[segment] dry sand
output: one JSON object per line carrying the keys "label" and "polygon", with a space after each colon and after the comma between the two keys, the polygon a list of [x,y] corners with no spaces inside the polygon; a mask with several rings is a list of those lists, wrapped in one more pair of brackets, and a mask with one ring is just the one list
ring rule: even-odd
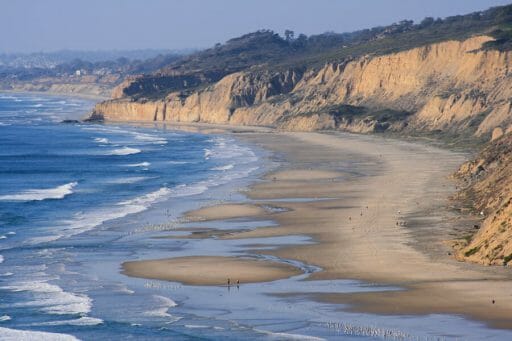
{"label": "dry sand", "polygon": [[130,276],[135,277],[175,281],[190,285],[227,285],[227,279],[231,279],[231,284],[236,285],[238,280],[241,284],[248,283],[273,281],[301,274],[301,271],[292,266],[281,263],[233,257],[193,256],[159,260],[127,262],[123,264],[124,273]]}
{"label": "dry sand", "polygon": [[220,220],[240,218],[249,217],[253,217],[261,215],[265,213],[264,209],[256,205],[244,204],[224,204],[220,205],[215,206],[202,208],[191,212],[188,212],[185,216],[188,221],[199,221]]}
{"label": "dry sand", "polygon": [[[259,252],[318,266],[324,270],[313,275],[310,279],[355,279],[403,287],[404,291],[357,294],[312,294],[312,299],[337,303],[349,303],[353,310],[387,314],[418,314],[441,313],[460,314],[506,328],[512,328],[512,292],[507,288],[511,277],[506,269],[484,267],[459,263],[448,255],[449,249],[443,244],[457,222],[447,208],[447,197],[454,192],[454,186],[447,178],[465,158],[461,155],[432,147],[373,137],[339,134],[258,132],[240,135],[244,139],[285,156],[286,163],[282,169],[266,176],[266,180],[253,186],[247,194],[252,199],[257,199],[259,205],[272,204],[274,199],[281,199],[278,205],[289,210],[271,216],[280,226],[225,235],[220,238],[249,238],[294,235],[308,235],[318,243],[308,245],[290,246]],[[187,215],[209,221],[243,216],[268,217],[269,213],[258,205],[223,205],[191,212]],[[221,278],[207,279],[198,278],[195,274],[216,261],[213,257],[202,257],[189,264],[197,270],[177,274],[167,268],[142,276],[198,284],[218,284]],[[287,276],[291,270],[282,268],[275,263],[259,263],[252,277],[243,281],[263,281]],[[327,200],[296,202],[292,198],[332,198]],[[145,261],[143,267],[150,270],[152,264]]]}

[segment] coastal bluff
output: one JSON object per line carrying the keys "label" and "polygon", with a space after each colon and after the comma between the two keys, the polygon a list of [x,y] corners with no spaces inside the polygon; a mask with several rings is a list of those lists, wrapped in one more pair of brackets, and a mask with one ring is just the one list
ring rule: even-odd
{"label": "coastal bluff", "polygon": [[[469,143],[492,141],[475,160],[463,165],[455,176],[462,181],[461,190],[456,197],[463,205],[479,215],[483,221],[462,239],[454,241],[456,259],[492,265],[512,265],[512,253],[510,209],[512,179],[510,175],[512,143],[512,78],[511,69],[512,51],[486,48],[486,44],[493,43],[496,39],[488,35],[477,35],[461,40],[448,40],[387,54],[370,54],[316,67],[292,67],[279,70],[268,67],[254,67],[230,73],[204,85],[187,88],[187,84],[197,84],[202,76],[171,76],[171,82],[178,85],[173,91],[162,93],[156,78],[133,77],[125,80],[114,92],[114,98],[97,104],[88,119],[118,122],[173,122],[263,126],[289,131],[316,131],[325,130],[363,133],[394,132],[400,135],[420,135],[449,140],[462,137]],[[154,87],[153,97],[128,95],[140,88],[150,88]]]}
{"label": "coastal bluff", "polygon": [[97,104],[91,114],[90,119],[118,121],[196,122],[239,125],[259,125],[294,131],[339,130],[355,132],[404,131],[435,132],[441,130],[448,133],[468,132],[472,136],[490,139],[493,130],[498,128],[505,132],[512,130],[511,102],[512,92],[512,80],[510,76],[511,52],[481,49],[483,44],[494,39],[481,34],[462,41],[452,40],[385,55],[368,55],[338,63],[329,63],[319,68],[302,69],[294,68],[276,72],[261,68],[245,70],[228,74],[215,83],[193,91],[173,91],[158,99],[142,98],[135,99],[123,94],[123,90],[137,81],[135,77],[124,82],[114,91],[116,98]]}
{"label": "coastal bluff", "polygon": [[512,134],[507,134],[496,139],[482,150],[474,160],[464,163],[455,175],[461,181],[463,188],[458,194],[457,199],[470,207],[481,221],[475,225],[476,233],[469,239],[456,242],[457,258],[487,265],[511,265],[512,255]]}

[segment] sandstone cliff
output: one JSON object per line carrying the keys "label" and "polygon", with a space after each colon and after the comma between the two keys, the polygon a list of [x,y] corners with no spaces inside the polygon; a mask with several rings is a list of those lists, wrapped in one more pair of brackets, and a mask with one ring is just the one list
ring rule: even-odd
{"label": "sandstone cliff", "polygon": [[458,259],[485,264],[504,265],[512,265],[512,216],[512,132],[496,139],[483,150],[474,161],[466,162],[455,175],[464,182],[465,187],[459,194],[458,198],[474,209],[476,214],[482,219],[481,224],[475,226],[480,229],[467,241],[460,241],[456,244],[458,248],[457,255]]}
{"label": "sandstone cliff", "polygon": [[46,77],[48,78],[42,78],[28,82],[11,82],[7,84],[0,84],[0,89],[3,90],[21,92],[43,92],[53,94],[59,94],[94,98],[99,99],[105,99],[110,98],[113,87],[113,84],[118,80],[115,78],[106,82],[100,82],[95,79],[89,80],[85,80],[82,82],[73,82],[63,79]]}
{"label": "sandstone cliff", "polygon": [[456,245],[458,259],[488,264],[512,264],[512,195],[512,76],[510,72],[512,52],[482,49],[482,45],[493,40],[489,37],[480,35],[461,41],[448,41],[385,55],[369,55],[358,58],[350,58],[340,63],[331,63],[319,68],[289,68],[281,72],[258,67],[232,73],[209,85],[190,90],[172,91],[158,100],[128,97],[124,89],[133,89],[140,84],[137,79],[128,80],[115,91],[116,98],[97,104],[90,118],[114,121],[151,121],[219,123],[224,124],[273,126],[281,129],[307,131],[327,129],[368,133],[388,130],[406,132],[439,132],[456,135],[463,134],[477,138],[494,140],[477,159],[462,166],[457,175],[464,183],[464,189],[457,197],[481,215],[483,221],[476,234]]}
{"label": "sandstone cliff", "polygon": [[[280,72],[273,72],[257,69],[232,73],[206,88],[191,92],[176,91],[170,93],[162,100],[134,100],[128,96],[97,104],[93,117],[114,121],[132,120],[137,121],[199,122],[271,126],[292,130],[338,129],[361,132],[408,129],[420,131],[468,131],[476,136],[489,135],[497,126],[505,131],[510,128],[512,123],[510,99],[512,95],[512,79],[509,74],[511,53],[494,50],[480,50],[482,44],[492,39],[486,36],[478,36],[462,41],[449,41],[382,56],[369,56],[334,64],[328,64],[318,69],[291,69]],[[131,83],[127,82],[122,86],[129,87]],[[117,96],[123,92],[117,89]]]}

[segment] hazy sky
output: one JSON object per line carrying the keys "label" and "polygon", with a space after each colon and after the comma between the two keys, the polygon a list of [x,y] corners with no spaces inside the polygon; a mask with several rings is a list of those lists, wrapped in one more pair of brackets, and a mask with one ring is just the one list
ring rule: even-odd
{"label": "hazy sky", "polygon": [[404,19],[419,20],[426,16],[442,17],[485,9],[492,6],[512,3],[505,0],[181,0],[0,0],[0,52],[25,52],[70,49],[87,50],[157,48],[176,49],[202,47],[207,47],[235,36],[264,28],[272,29],[282,34],[285,29],[292,29],[297,33],[314,34],[330,31],[342,32],[388,24]]}

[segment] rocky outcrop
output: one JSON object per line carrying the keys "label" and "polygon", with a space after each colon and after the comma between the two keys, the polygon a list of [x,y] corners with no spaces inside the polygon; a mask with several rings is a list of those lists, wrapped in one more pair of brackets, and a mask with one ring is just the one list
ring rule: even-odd
{"label": "rocky outcrop", "polygon": [[[506,131],[512,122],[511,114],[512,82],[510,75],[510,52],[480,50],[481,45],[492,38],[485,36],[478,36],[464,41],[450,41],[383,56],[369,56],[334,64],[329,64],[320,69],[290,70],[280,72],[262,71],[261,68],[229,74],[210,86],[192,92],[176,91],[168,94],[160,100],[134,100],[126,97],[98,104],[95,110],[95,116],[102,116],[107,120],[146,120],[256,125],[263,125],[295,130],[341,129],[362,132],[396,129],[411,129],[421,131],[467,131],[478,136],[491,136],[491,132],[498,127]],[[356,113],[344,111],[346,104],[359,109]],[[378,113],[384,108],[390,110],[386,116]],[[414,115],[403,115],[404,111]]]}
{"label": "rocky outcrop", "polygon": [[466,260],[483,264],[504,265],[512,265],[512,136],[512,132],[497,138],[480,153],[475,160],[462,165],[456,175],[465,185],[464,189],[458,194],[458,199],[470,206],[481,219],[481,223],[476,225],[477,232],[466,241],[460,241],[456,243],[457,249],[457,259]]}

